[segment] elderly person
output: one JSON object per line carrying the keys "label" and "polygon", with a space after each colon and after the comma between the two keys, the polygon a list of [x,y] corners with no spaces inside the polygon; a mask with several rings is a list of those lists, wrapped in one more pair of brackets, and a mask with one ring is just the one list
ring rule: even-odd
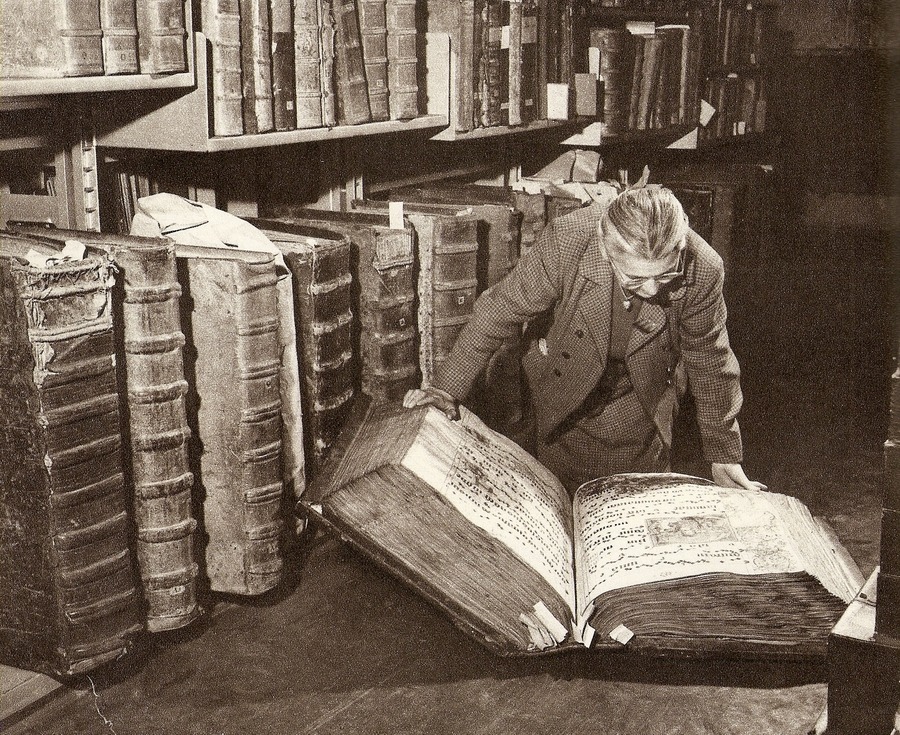
{"label": "elderly person", "polygon": [[765,486],[749,480],[741,467],[742,447],[737,417],[742,402],[738,364],[729,344],[722,291],[724,276],[723,260],[689,226],[683,208],[669,189],[654,185],[625,190],[608,205],[597,204],[563,216],[544,229],[536,245],[503,280],[483,294],[431,387],[406,393],[404,406],[432,404],[452,416],[511,328],[553,310],[548,329],[532,342],[522,361],[531,390],[537,425],[537,456],[571,491],[592,478],[620,472],[664,472],[670,468],[673,425],[681,395],[689,385],[695,400],[705,459],[711,462],[711,478],[719,485],[761,489]]}

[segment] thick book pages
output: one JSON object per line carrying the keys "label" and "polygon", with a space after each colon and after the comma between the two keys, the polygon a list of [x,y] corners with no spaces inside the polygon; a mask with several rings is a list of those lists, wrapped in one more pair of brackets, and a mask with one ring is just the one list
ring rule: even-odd
{"label": "thick book pages", "polygon": [[358,0],[360,30],[371,117],[372,121],[384,121],[390,119],[390,113],[388,91],[388,34],[386,0]]}
{"label": "thick book pages", "polygon": [[419,386],[418,355],[416,345],[416,329],[414,251],[414,232],[406,222],[401,229],[391,229],[388,215],[328,211],[300,207],[286,206],[275,209],[271,214],[284,221],[321,227],[341,233],[350,239],[354,310],[360,317],[354,324],[354,345],[358,345],[361,366],[360,387],[363,392],[375,398],[391,400],[401,398],[408,389]]}
{"label": "thick book pages", "polygon": [[241,135],[244,131],[242,106],[243,100],[241,57],[241,25],[239,0],[201,0],[201,28],[211,46],[212,82],[212,133],[217,136]]}
{"label": "thick book pages", "polygon": [[370,122],[371,118],[360,30],[357,0],[333,0],[332,7],[334,22],[334,75],[337,103],[337,125],[350,125]]}
{"label": "thick book pages", "polygon": [[[434,382],[436,371],[451,350],[462,328],[470,319],[477,292],[478,220],[469,207],[428,206],[404,203],[403,213],[415,230],[418,268],[418,305],[417,318],[419,338],[419,363],[422,386],[428,386]],[[354,201],[354,208],[360,211],[384,212],[390,203],[379,201]]]}
{"label": "thick book pages", "polygon": [[323,126],[322,48],[322,32],[319,14],[319,0],[294,0],[293,31],[295,70],[296,128],[307,128]]}
{"label": "thick book pages", "polygon": [[272,93],[273,99],[273,121],[274,129],[279,131],[290,130],[296,128],[296,90],[295,69],[294,24],[292,9],[292,0],[271,0]]}
{"label": "thick book pages", "polygon": [[180,286],[177,280],[175,250],[172,241],[122,237],[111,249],[122,283],[121,307],[123,363],[127,395],[127,433],[132,451],[129,463],[138,564],[146,606],[146,625],[151,632],[176,629],[187,625],[201,614],[196,595],[197,565],[194,560],[194,533],[197,523],[192,511],[194,481],[188,454],[190,438],[185,401],[188,385],[184,376],[183,349],[185,341],[180,324]]}
{"label": "thick book pages", "polygon": [[352,305],[350,262],[351,242],[339,232],[299,224],[266,220],[253,220],[254,224],[281,250],[292,277],[298,340],[301,357],[303,380],[302,402],[307,476],[311,478],[317,473],[347,419],[355,394],[354,380],[356,369],[352,340],[354,317]]}
{"label": "thick book pages", "polygon": [[796,499],[774,493],[716,487],[705,480],[672,474],[627,474],[598,479],[581,486],[572,499],[552,474],[515,444],[490,430],[465,408],[456,422],[432,407],[413,409],[384,404],[361,406],[308,499],[308,506],[387,568],[450,614],[458,625],[496,653],[517,654],[580,647],[629,650],[660,655],[798,656],[824,656],[828,633],[861,583],[859,572],[835,536]]}
{"label": "thick book pages", "polygon": [[186,36],[184,0],[137,0],[137,18],[140,72],[146,74],[158,74],[184,72],[187,68]]}
{"label": "thick book pages", "polygon": [[282,529],[282,411],[279,382],[280,356],[278,328],[275,256],[265,253],[197,247],[194,255],[179,257],[179,278],[184,294],[183,328],[187,339],[188,414],[194,428],[191,450],[197,484],[202,500],[202,520],[206,534],[205,569],[212,591],[254,595],[271,589],[280,582],[283,562],[278,540]]}
{"label": "thick book pages", "polygon": [[242,92],[242,112],[244,133],[249,134],[268,132],[274,129],[272,75],[272,55],[269,4],[269,0],[240,0],[240,25]]}
{"label": "thick book pages", "polygon": [[108,75],[121,74],[136,74],[140,71],[137,48],[137,39],[136,8],[134,0],[101,0],[100,6],[104,73]]}
{"label": "thick book pages", "polygon": [[418,68],[416,0],[386,0],[387,24],[387,52],[390,119],[397,120],[412,119],[419,115],[418,98]]}
{"label": "thick book pages", "polygon": [[0,501],[4,510],[0,531],[0,656],[4,663],[31,670],[66,675],[80,674],[125,654],[133,637],[142,630],[129,538],[130,525],[123,472],[112,314],[113,268],[108,258],[91,256],[76,261],[30,266],[23,258],[36,244],[5,233],[0,241],[0,304],[2,339],[0,343],[0,398],[5,409],[0,414]]}

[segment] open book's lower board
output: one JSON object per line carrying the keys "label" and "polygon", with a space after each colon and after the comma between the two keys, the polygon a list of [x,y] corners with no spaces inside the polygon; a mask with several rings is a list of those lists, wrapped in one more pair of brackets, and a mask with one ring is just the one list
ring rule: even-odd
{"label": "open book's lower board", "polygon": [[[433,409],[406,410],[392,405],[361,406],[343,434],[322,477],[304,503],[355,545],[449,614],[460,628],[497,653],[508,655],[557,651],[574,647],[622,648],[623,626],[628,649],[657,655],[774,658],[822,658],[828,634],[861,579],[846,554],[796,501],[783,502],[768,492],[752,497],[678,475],[627,475],[587,484],[572,503],[565,491],[532,457],[487,429],[470,413],[454,423]],[[592,534],[583,514],[600,492],[605,510],[615,509],[623,488],[631,516],[618,515]],[[565,553],[571,561],[571,583],[554,576],[553,559]],[[562,540],[546,538],[554,527],[545,517],[557,511],[567,531]],[[753,518],[729,518],[721,508],[744,508],[749,502]],[[620,584],[612,572],[632,576],[637,566],[638,581]],[[786,535],[811,539],[802,551]],[[477,452],[488,452],[483,462],[471,462]],[[683,510],[685,492],[691,509]]]}

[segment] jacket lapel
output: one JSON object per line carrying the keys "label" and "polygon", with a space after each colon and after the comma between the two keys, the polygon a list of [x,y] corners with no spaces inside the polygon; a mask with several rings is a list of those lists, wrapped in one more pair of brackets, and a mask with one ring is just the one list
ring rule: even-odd
{"label": "jacket lapel", "polygon": [[602,371],[607,359],[609,347],[609,329],[611,321],[611,306],[613,275],[612,268],[608,260],[601,254],[598,238],[595,236],[589,245],[582,260],[581,272],[585,280],[584,288],[578,302],[578,308],[587,324],[600,357],[599,366]]}

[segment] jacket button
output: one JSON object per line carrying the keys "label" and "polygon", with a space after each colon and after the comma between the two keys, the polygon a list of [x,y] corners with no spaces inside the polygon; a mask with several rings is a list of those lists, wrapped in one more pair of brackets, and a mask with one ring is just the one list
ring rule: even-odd
{"label": "jacket button", "polygon": [[564,350],[561,354],[563,358],[567,360],[570,359],[571,356],[569,352],[565,351]]}
{"label": "jacket button", "polygon": [[556,367],[553,371],[553,372],[556,377],[560,377],[562,375],[561,371],[557,368]]}
{"label": "jacket button", "polygon": [[584,336],[584,331],[581,329],[576,329],[574,333],[577,338],[583,338]]}

